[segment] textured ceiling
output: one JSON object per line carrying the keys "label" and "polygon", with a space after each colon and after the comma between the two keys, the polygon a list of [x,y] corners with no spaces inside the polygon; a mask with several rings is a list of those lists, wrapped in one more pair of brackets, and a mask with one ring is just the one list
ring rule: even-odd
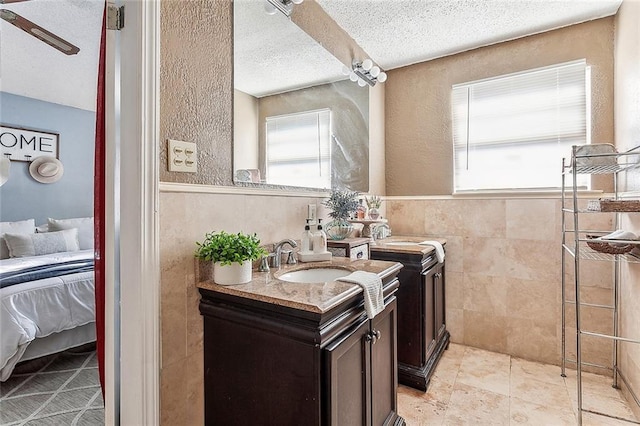
{"label": "textured ceiling", "polygon": [[342,64],[313,39],[279,12],[274,15],[266,15],[264,8],[265,0],[235,0],[234,5],[234,86],[238,90],[258,97],[344,79],[345,77],[341,72]]}
{"label": "textured ceiling", "polygon": [[[502,41],[609,15],[615,14],[621,0],[410,0],[317,0],[329,15],[343,28],[384,68],[390,69]],[[5,22],[0,20],[0,90],[21,95],[90,110],[95,109],[96,74],[103,1],[99,0],[33,0],[2,5],[81,47],[78,55],[67,56]],[[280,13],[272,16],[264,14],[264,0],[235,0],[235,84],[238,89],[257,97],[341,79],[341,63]]]}
{"label": "textured ceiling", "polygon": [[32,0],[16,3],[3,4],[2,8],[8,9],[41,26],[80,48],[80,52],[76,55],[68,56],[64,54],[4,21],[0,19],[0,90],[6,92],[89,110],[95,110],[98,56],[104,0]]}
{"label": "textured ceiling", "polygon": [[317,0],[323,9],[370,55],[373,60],[387,70],[440,57],[491,44],[615,14],[623,0],[323,0]]}

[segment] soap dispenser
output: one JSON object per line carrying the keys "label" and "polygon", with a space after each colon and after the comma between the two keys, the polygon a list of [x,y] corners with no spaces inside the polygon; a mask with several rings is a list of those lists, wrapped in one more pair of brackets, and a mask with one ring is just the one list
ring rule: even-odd
{"label": "soap dispenser", "polygon": [[309,223],[311,219],[307,219],[303,234],[302,232],[301,243],[301,247],[300,251],[304,253],[308,253],[312,251],[313,247],[313,235],[311,231],[310,232],[310,227]]}
{"label": "soap dispenser", "polygon": [[318,219],[318,223],[317,230],[314,234],[313,241],[313,253],[327,253],[327,236],[325,232],[322,227],[321,223],[322,219]]}

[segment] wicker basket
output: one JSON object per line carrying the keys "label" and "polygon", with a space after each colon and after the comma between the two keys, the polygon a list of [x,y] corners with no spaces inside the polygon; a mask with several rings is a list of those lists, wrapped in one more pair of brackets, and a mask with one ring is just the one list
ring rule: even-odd
{"label": "wicker basket", "polygon": [[605,212],[640,212],[640,200],[600,200],[600,211]]}
{"label": "wicker basket", "polygon": [[[612,254],[622,254],[627,253],[634,249],[637,245],[628,243],[627,244],[602,242],[601,240],[599,241],[587,241],[587,245],[592,249],[599,252],[603,253]],[[593,239],[600,238],[600,236],[594,235],[586,235],[586,239]],[[610,240],[613,242],[614,240]]]}

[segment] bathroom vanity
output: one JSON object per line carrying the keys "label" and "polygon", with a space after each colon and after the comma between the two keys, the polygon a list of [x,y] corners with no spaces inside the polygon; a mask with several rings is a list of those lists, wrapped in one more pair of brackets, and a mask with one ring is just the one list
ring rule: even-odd
{"label": "bathroom vanity", "polygon": [[[397,413],[397,385],[398,379],[396,337],[397,323],[396,294],[399,284],[397,276],[402,267],[401,263],[384,261],[358,260],[336,257],[332,261],[283,266],[275,272],[254,272],[250,283],[232,286],[220,286],[208,280],[198,285],[201,295],[200,310],[204,320],[205,419],[207,425],[222,424],[245,425],[263,424],[286,425],[403,425],[404,421]],[[385,309],[372,320],[368,319],[364,310],[362,289],[357,285],[339,281],[313,282],[289,282],[290,272],[314,267],[343,268],[350,271],[363,270],[377,274],[382,278]]]}
{"label": "bathroom vanity", "polygon": [[[445,262],[438,264],[433,246],[413,244],[434,238],[422,237],[395,237],[379,240],[370,247],[372,259],[384,260],[401,262],[404,266],[398,275],[400,286],[397,292],[398,318],[398,356],[399,382],[410,387],[426,391],[432,374],[444,350],[448,347],[450,335],[446,328],[445,311]],[[447,241],[443,239],[434,239],[444,245]]]}

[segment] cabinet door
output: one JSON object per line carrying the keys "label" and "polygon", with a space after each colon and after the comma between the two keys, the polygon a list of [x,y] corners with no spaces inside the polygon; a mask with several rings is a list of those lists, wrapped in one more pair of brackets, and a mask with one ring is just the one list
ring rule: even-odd
{"label": "cabinet door", "polygon": [[432,267],[423,273],[423,295],[424,299],[423,312],[424,320],[422,323],[424,326],[424,349],[425,359],[429,359],[430,354],[435,350],[435,345],[437,336],[436,331],[436,321],[435,302],[436,298],[435,287],[435,276],[437,271],[437,267]]}
{"label": "cabinet door", "polygon": [[368,339],[370,326],[369,321],[365,320],[353,327],[325,349],[323,353],[324,365],[323,401],[325,406],[322,424],[327,425],[371,425],[371,403],[369,378],[370,364],[370,351],[371,345]]}
{"label": "cabinet door", "polygon": [[384,311],[377,315],[371,322],[370,338],[371,342],[371,377],[372,399],[372,425],[384,425],[396,423],[397,415],[397,389],[398,373],[396,353],[397,349],[396,345],[397,315],[396,302],[395,298],[387,304]]}
{"label": "cabinet door", "polygon": [[440,264],[435,268],[436,272],[434,275],[434,289],[435,293],[434,300],[435,324],[435,334],[437,340],[446,331],[445,311],[445,293],[446,289],[445,282],[445,273],[444,264]]}

